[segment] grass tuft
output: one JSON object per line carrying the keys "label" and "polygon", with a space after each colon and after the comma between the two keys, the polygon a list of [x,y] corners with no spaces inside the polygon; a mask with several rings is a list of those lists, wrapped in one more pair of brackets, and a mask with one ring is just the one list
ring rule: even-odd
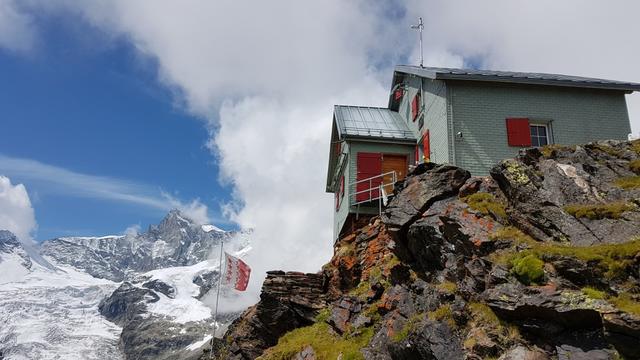
{"label": "grass tuft", "polygon": [[606,219],[619,219],[624,212],[633,210],[636,208],[633,204],[621,201],[615,202],[604,204],[586,204],[588,205],[578,204],[568,205],[563,208],[568,213],[577,218],[587,218],[593,220]]}
{"label": "grass tuft", "polygon": [[313,325],[293,330],[280,338],[277,344],[273,347],[268,349],[259,359],[268,360],[281,360],[290,359],[307,346],[312,346],[319,359],[337,359],[341,355],[343,360],[357,360],[364,359],[360,349],[366,346],[374,335],[374,329],[371,327],[363,329],[361,332],[348,336],[339,336],[333,332],[328,324],[322,322],[318,322]]}
{"label": "grass tuft", "polygon": [[636,154],[640,155],[640,139],[632,141],[631,142],[631,150],[635,152],[636,152]]}
{"label": "grass tuft", "polygon": [[435,310],[428,313],[428,318],[434,321],[446,322],[451,328],[455,328],[456,324],[453,317],[453,313],[449,304],[442,305]]}
{"label": "grass tuft", "polygon": [[619,309],[623,311],[640,317],[640,302],[634,300],[628,293],[623,293],[615,297],[610,298],[609,301],[615,305]]}
{"label": "grass tuft", "polygon": [[629,163],[629,169],[633,172],[640,175],[640,159],[636,159],[638,160],[634,160]]}
{"label": "grass tuft", "polygon": [[621,157],[623,152],[610,146],[605,144],[595,143],[597,144],[592,144],[587,147],[591,147],[593,149],[598,150],[607,154],[610,156],[615,157]]}
{"label": "grass tuft", "polygon": [[584,294],[591,299],[602,300],[607,298],[607,294],[603,291],[590,287],[585,287],[581,289]]}
{"label": "grass tuft", "polygon": [[513,226],[506,226],[497,230],[493,233],[488,236],[492,240],[505,240],[512,241],[516,245],[526,244],[531,246],[538,244],[538,241],[537,241],[517,228]]}
{"label": "grass tuft", "polygon": [[457,290],[457,286],[454,282],[446,281],[444,282],[436,285],[436,289],[437,289],[447,294],[454,294]]}
{"label": "grass tuft", "polygon": [[575,151],[576,147],[574,146],[568,146],[556,144],[549,144],[551,145],[546,145],[542,147],[539,149],[545,158],[551,158],[555,156],[557,152],[562,151]]}
{"label": "grass tuft", "polygon": [[626,177],[622,177],[615,180],[614,184],[619,187],[626,190],[640,188],[640,176],[630,176]]}
{"label": "grass tuft", "polygon": [[505,218],[507,217],[504,204],[500,202],[491,194],[482,192],[478,192],[470,195],[463,198],[463,201],[467,203],[472,209],[481,213],[485,215],[490,215],[490,214]]}
{"label": "grass tuft", "polygon": [[498,329],[501,329],[501,323],[499,319],[492,309],[485,304],[481,303],[473,302],[467,303],[474,319],[478,324],[486,327],[490,327]]}
{"label": "grass tuft", "polygon": [[419,324],[423,321],[425,317],[425,313],[415,313],[408,319],[401,330],[397,333],[392,336],[392,340],[396,342],[400,342],[407,338],[409,334],[417,329]]}

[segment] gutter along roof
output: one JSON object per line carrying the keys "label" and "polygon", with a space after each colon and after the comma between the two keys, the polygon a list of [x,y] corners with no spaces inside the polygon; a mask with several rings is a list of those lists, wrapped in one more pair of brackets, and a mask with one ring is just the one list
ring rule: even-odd
{"label": "gutter along roof", "polygon": [[636,83],[612,80],[555,74],[499,71],[448,68],[424,67],[405,65],[399,65],[394,68],[396,72],[404,73],[439,80],[457,80],[522,84],[533,85],[561,86],[565,87],[586,88],[613,90],[629,92],[640,91],[640,83]]}

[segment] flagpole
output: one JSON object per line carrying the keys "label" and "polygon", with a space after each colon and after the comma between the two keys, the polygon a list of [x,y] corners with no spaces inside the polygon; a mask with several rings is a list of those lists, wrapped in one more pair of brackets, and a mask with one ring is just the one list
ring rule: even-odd
{"label": "flagpole", "polygon": [[216,334],[217,326],[217,319],[218,309],[220,290],[220,286],[222,281],[223,275],[222,265],[223,251],[223,241],[221,240],[220,248],[219,267],[219,277],[217,287],[217,291],[215,308],[214,313],[214,324],[213,335],[211,341],[211,349],[209,358],[212,359],[213,357],[213,346]]}

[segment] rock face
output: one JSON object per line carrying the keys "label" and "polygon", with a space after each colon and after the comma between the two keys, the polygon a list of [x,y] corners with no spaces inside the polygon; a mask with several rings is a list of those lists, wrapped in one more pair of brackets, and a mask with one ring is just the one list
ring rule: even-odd
{"label": "rock face", "polygon": [[[225,338],[227,345],[224,349],[225,357],[231,359],[252,359],[257,357],[266,349],[276,344],[279,337],[291,330],[313,324],[315,316],[319,310],[326,306],[325,283],[324,276],[319,274],[307,274],[295,272],[288,272],[274,271],[268,273],[264,283],[259,302],[247,310],[237,319],[230,326],[227,334],[234,334]],[[300,356],[305,359],[309,359],[310,351]],[[206,359],[210,355],[206,354],[201,358]]]}
{"label": "rock face", "polygon": [[417,167],[402,183],[396,184],[396,192],[381,217],[336,242],[333,259],[317,275],[271,272],[264,286],[260,302],[235,321],[216,353],[226,359],[342,358],[369,359],[603,359],[640,359],[640,177],[640,141],[626,142],[605,141],[574,147],[555,146],[524,150],[516,159],[506,160],[492,168],[491,177],[471,177],[468,172],[455,166],[430,164]]}

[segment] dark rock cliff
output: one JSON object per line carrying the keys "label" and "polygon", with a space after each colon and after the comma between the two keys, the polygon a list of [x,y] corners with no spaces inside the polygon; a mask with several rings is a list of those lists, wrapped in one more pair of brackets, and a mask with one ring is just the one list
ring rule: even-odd
{"label": "dark rock cliff", "polygon": [[553,146],[522,151],[518,158],[504,161],[493,168],[490,177],[471,177],[468,172],[455,166],[430,164],[418,166],[402,183],[397,183],[395,194],[381,217],[336,242],[333,259],[317,274],[271,272],[265,282],[260,302],[237,319],[215,349],[216,358],[241,359],[409,359],[640,359],[640,143],[607,141],[573,147]]}

